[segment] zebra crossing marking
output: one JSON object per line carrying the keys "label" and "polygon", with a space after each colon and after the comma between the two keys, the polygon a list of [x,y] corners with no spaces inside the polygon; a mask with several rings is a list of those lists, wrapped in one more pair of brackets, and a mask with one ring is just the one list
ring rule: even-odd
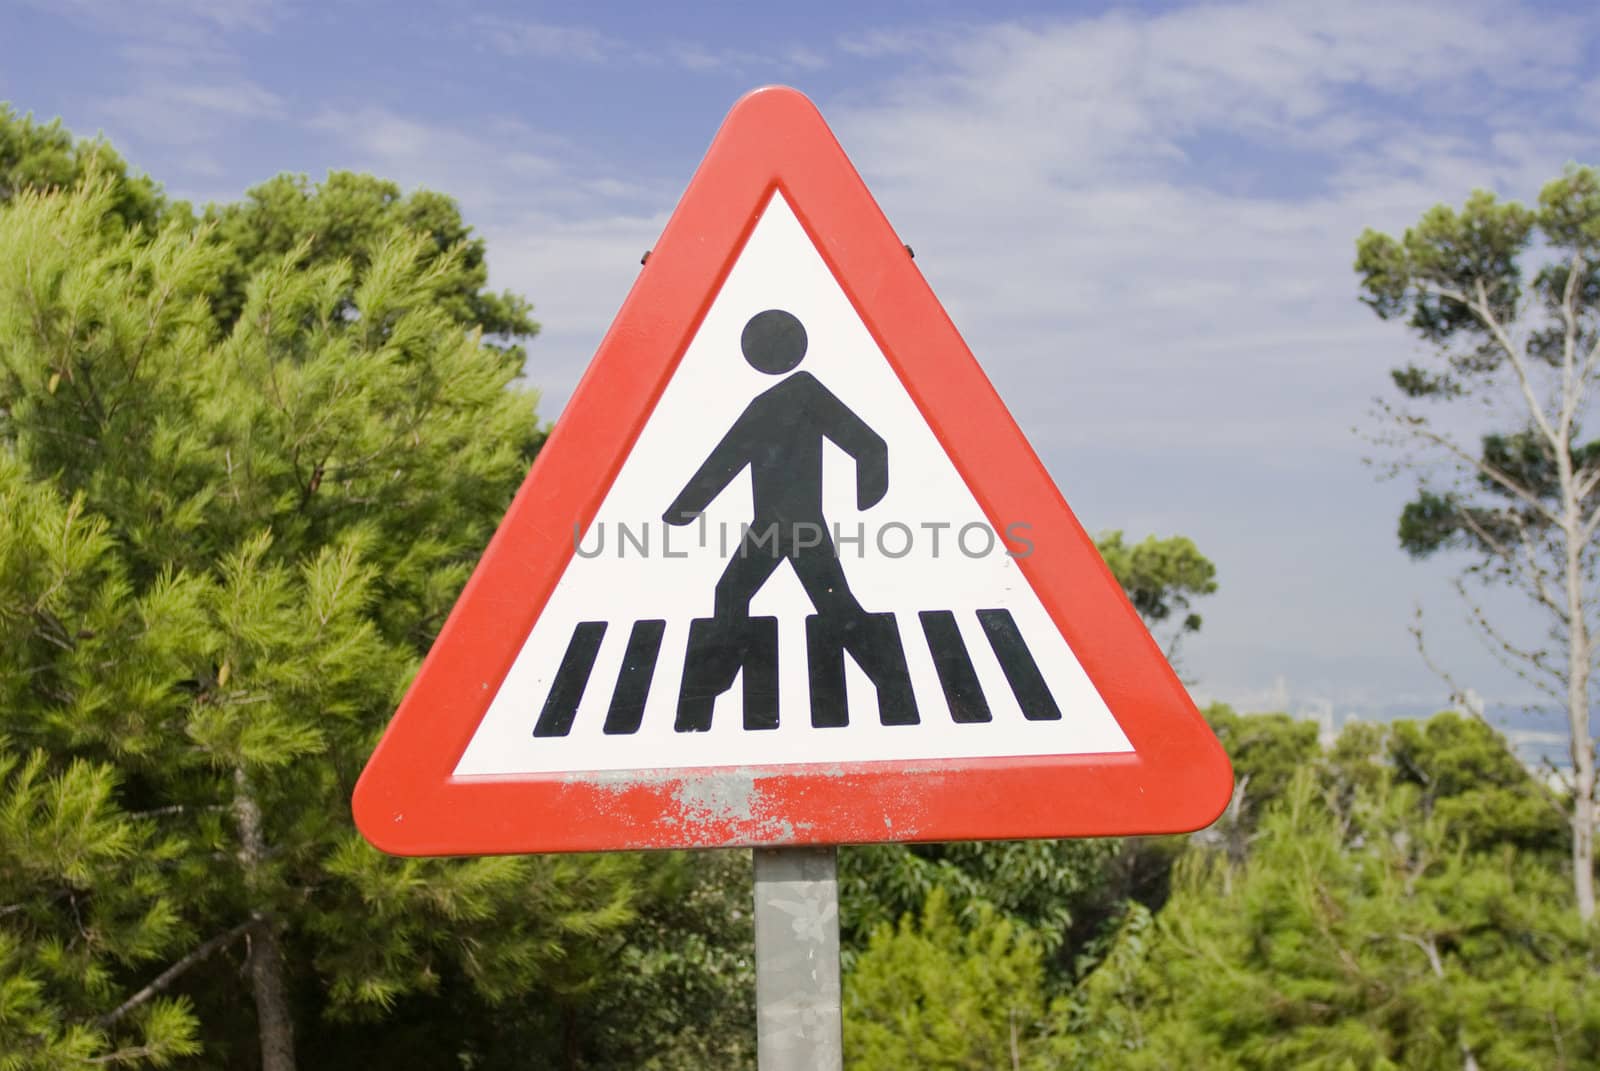
{"label": "zebra crossing marking", "polygon": [[578,624],[533,729],[534,737],[559,737],[568,734],[587,686],[592,669],[608,626],[605,621],[586,621]]}
{"label": "zebra crossing marking", "polygon": [[[715,634],[720,624],[714,617],[691,621],[674,724],[675,732],[705,732],[711,728],[715,701],[740,674],[744,683],[743,729],[758,731],[778,728],[781,714],[777,675],[777,618],[747,618],[747,634],[731,645]],[[946,710],[954,724],[984,724],[992,721],[991,709],[953,611],[937,610],[917,612],[942,691]],[[601,731],[609,736],[634,734],[640,730],[666,626],[663,618],[634,621]],[[975,611],[1025,719],[1036,721],[1060,720],[1061,713],[1009,610],[981,609]],[[591,677],[609,622],[584,621],[576,625],[532,734],[543,738],[568,736]],[[819,614],[805,618],[810,725],[819,729],[846,727],[850,721],[845,659],[849,643],[834,635]],[[877,683],[877,715],[882,725],[917,725],[922,722],[904,656],[903,640],[895,614],[871,615],[890,651],[889,670]]]}
{"label": "zebra crossing marking", "polygon": [[666,625],[665,619],[648,619],[634,622],[603,730],[608,735],[630,734],[637,731],[642,719]]}
{"label": "zebra crossing marking", "polygon": [[1022,708],[1024,716],[1031,721],[1059,721],[1062,714],[1010,613],[1002,609],[979,609],[977,616],[998,658],[1006,677]]}
{"label": "zebra crossing marking", "polygon": [[954,613],[948,610],[920,611],[919,616],[951,717],[959,724],[986,723],[992,721],[992,715],[970,656],[962,639]]}

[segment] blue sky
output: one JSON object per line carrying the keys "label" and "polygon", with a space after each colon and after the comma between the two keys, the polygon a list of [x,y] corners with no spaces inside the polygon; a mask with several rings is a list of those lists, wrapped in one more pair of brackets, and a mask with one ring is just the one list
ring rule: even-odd
{"label": "blue sky", "polygon": [[1600,14],[1590,5],[1351,0],[1346,3],[1086,4],[520,5],[262,0],[12,0],[0,31],[0,98],[87,135],[102,130],[135,165],[191,200],[230,199],[275,172],[357,168],[452,194],[488,241],[494,284],[528,294],[547,330],[531,347],[528,374],[556,416],[726,110],[743,91],[771,81],[796,85],[815,99],[1086,526],[1192,536],[1218,564],[1221,592],[1202,607],[1207,626],[1184,653],[1198,692],[1254,708],[1327,702],[1352,712],[1390,703],[1442,704],[1445,689],[1417,656],[1406,628],[1421,603],[1435,656],[1483,694],[1509,700],[1525,694],[1464,627],[1443,566],[1409,563],[1392,536],[1405,485],[1376,481],[1358,427],[1371,427],[1370,402],[1415,346],[1356,302],[1352,241],[1364,226],[1401,229],[1428,206],[1483,186],[1527,200],[1568,161],[1600,162]]}

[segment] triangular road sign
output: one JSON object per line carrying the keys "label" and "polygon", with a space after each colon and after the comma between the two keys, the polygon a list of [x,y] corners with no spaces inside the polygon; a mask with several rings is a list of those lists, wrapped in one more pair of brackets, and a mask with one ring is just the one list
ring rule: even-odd
{"label": "triangular road sign", "polygon": [[1220,814],[1233,786],[1225,755],[813,105],[797,91],[775,88],[753,92],[733,108],[355,788],[354,811],[360,831],[382,850],[417,855],[1136,834],[1193,830]]}

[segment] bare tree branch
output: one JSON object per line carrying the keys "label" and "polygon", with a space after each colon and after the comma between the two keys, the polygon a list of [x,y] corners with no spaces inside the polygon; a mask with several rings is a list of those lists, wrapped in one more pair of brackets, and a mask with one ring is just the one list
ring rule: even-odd
{"label": "bare tree branch", "polygon": [[[1545,651],[1523,649],[1515,644],[1490,622],[1487,612],[1468,592],[1462,579],[1458,577],[1452,583],[1468,610],[1469,618],[1484,636],[1490,653],[1506,668],[1523,680],[1558,701],[1564,701],[1565,693],[1561,687],[1566,679],[1561,670],[1547,665],[1548,657]],[[1552,683],[1535,678],[1534,673],[1547,675]]]}
{"label": "bare tree branch", "polygon": [[1436,941],[1432,938],[1424,939],[1414,935],[1403,933],[1398,933],[1394,935],[1396,939],[1412,944],[1424,953],[1435,976],[1443,980],[1445,974],[1441,957],[1439,953]]}
{"label": "bare tree branch", "polygon": [[191,951],[173,964],[116,1008],[95,1020],[98,1027],[108,1027],[165,990],[187,971],[205,959],[241,936],[258,923],[258,919],[252,918],[221,934],[216,935]]}
{"label": "bare tree branch", "polygon": [[[1503,736],[1500,730],[1488,721],[1481,702],[1471,690],[1462,686],[1451,673],[1436,662],[1427,648],[1422,625],[1422,610],[1418,605],[1414,610],[1414,621],[1409,630],[1413,636],[1424,663],[1445,683],[1451,694],[1451,701],[1459,706],[1469,716],[1499,736]],[[1564,820],[1570,818],[1566,803],[1547,783],[1537,778],[1531,778],[1541,798]]]}
{"label": "bare tree branch", "polygon": [[[1587,544],[1593,541],[1597,531],[1600,531],[1600,505],[1597,505],[1585,521],[1579,534],[1582,543]],[[1579,496],[1580,500],[1587,497],[1600,482],[1600,467],[1586,480]]]}
{"label": "bare tree branch", "polygon": [[1469,306],[1490,331],[1512,365],[1527,409],[1534,422],[1558,455],[1565,450],[1568,438],[1551,427],[1533,387],[1525,357],[1520,347],[1515,345],[1488,304],[1487,287],[1481,276],[1473,282],[1477,301]]}
{"label": "bare tree branch", "polygon": [[1580,377],[1586,381],[1591,378],[1600,366],[1600,338],[1597,339],[1584,361]]}
{"label": "bare tree branch", "polygon": [[1516,547],[1510,547],[1497,539],[1474,518],[1469,510],[1460,510],[1461,522],[1498,557],[1523,576],[1535,601],[1549,609],[1561,624],[1567,624],[1566,612],[1562,603],[1548,587],[1546,571],[1539,565],[1527,535],[1527,529],[1521,519],[1513,514],[1512,522],[1520,529]]}
{"label": "bare tree branch", "polygon": [[[1548,756],[1542,756],[1541,765],[1547,782],[1552,779],[1559,783],[1564,791],[1569,792],[1574,790],[1572,778],[1552,762]],[[1566,810],[1562,809],[1562,817],[1568,817]]]}
{"label": "bare tree branch", "polygon": [[1575,298],[1578,291],[1577,282],[1582,273],[1583,261],[1581,252],[1575,250],[1569,262],[1568,275],[1564,285],[1560,308],[1563,330],[1562,365],[1563,381],[1561,426],[1569,431],[1577,400],[1582,393],[1575,389],[1576,353],[1579,329]]}
{"label": "bare tree branch", "polygon": [[1495,467],[1467,451],[1447,436],[1420,422],[1420,418],[1414,418],[1385,406],[1390,418],[1407,434],[1438,446],[1506,490],[1553,525],[1562,526],[1562,519],[1531,491]]}

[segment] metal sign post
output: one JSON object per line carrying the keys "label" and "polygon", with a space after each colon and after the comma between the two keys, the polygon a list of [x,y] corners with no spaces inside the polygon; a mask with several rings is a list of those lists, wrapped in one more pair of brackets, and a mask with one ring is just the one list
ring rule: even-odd
{"label": "metal sign post", "polygon": [[830,847],[755,848],[754,852],[754,906],[759,1068],[763,1071],[842,1071],[842,1032],[837,870],[837,849]]}

